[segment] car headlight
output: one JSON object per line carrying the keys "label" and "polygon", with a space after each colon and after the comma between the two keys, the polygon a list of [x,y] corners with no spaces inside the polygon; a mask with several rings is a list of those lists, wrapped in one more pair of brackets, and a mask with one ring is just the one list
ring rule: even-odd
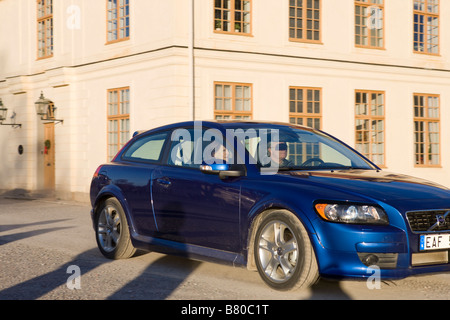
{"label": "car headlight", "polygon": [[389,224],[388,216],[381,207],[370,205],[349,204],[327,203],[317,203],[315,206],[316,212],[326,221],[342,223],[355,224],[373,224],[384,225]]}

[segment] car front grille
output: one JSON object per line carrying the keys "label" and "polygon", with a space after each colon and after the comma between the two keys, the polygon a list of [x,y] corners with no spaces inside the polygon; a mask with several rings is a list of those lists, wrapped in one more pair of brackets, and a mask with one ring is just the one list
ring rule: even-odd
{"label": "car front grille", "polygon": [[412,231],[415,232],[435,232],[450,231],[450,210],[432,210],[428,211],[423,211],[407,212],[407,218]]}

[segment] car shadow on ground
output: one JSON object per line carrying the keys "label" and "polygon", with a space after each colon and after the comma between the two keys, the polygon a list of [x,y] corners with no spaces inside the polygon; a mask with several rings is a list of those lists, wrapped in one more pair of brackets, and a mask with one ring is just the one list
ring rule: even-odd
{"label": "car shadow on ground", "polygon": [[66,284],[69,274],[67,274],[67,268],[72,265],[78,265],[84,272],[88,272],[96,268],[104,263],[103,259],[92,259],[92,256],[96,255],[96,249],[91,249],[79,255],[69,262],[54,270],[15,285],[0,291],[0,300],[36,300],[49,293],[59,287]]}
{"label": "car shadow on ground", "polygon": [[336,280],[320,279],[319,282],[314,285],[310,288],[311,294],[309,300],[352,300],[351,298],[342,288],[341,282]]}
{"label": "car shadow on ground", "polygon": [[[23,239],[32,237],[47,233],[54,232],[60,230],[69,229],[72,227],[52,227],[54,228],[35,229],[28,231],[17,233],[10,235],[8,234],[0,236],[0,245],[9,243]],[[60,219],[58,220],[39,221],[37,222],[24,224],[4,225],[0,225],[0,232],[6,232],[17,229],[29,227],[39,226],[57,223],[71,220],[69,219]]]}
{"label": "car shadow on ground", "polygon": [[[88,299],[92,297],[96,299],[123,300],[163,300],[169,297],[180,285],[202,262],[187,260],[180,267],[178,258],[170,256],[163,256],[150,264],[139,276],[128,282],[115,292],[106,297],[89,295],[86,297],[82,292],[85,287],[84,279],[81,282],[82,286],[81,290],[70,290],[66,288],[68,279],[71,275],[68,271],[69,266],[77,266],[81,272],[81,280],[96,269],[97,273],[105,272],[97,269],[103,265],[112,263],[112,260],[106,259],[99,253],[97,247],[81,253],[69,262],[63,264],[56,269],[28,280],[22,282],[0,291],[0,300],[26,300],[47,299],[46,295],[57,289],[68,290],[60,297],[63,299]],[[94,290],[101,290],[102,282],[97,283],[98,279],[92,284],[86,285],[92,288],[93,285],[100,286]],[[114,277],[109,280],[114,280]]]}
{"label": "car shadow on ground", "polygon": [[[118,290],[107,296],[92,296],[90,292],[86,298],[82,292],[85,287],[85,280],[82,280],[82,290],[70,293],[69,289],[65,288],[69,277],[68,268],[74,265],[80,267],[82,279],[90,273],[97,274],[105,271],[96,269],[112,262],[100,255],[97,248],[93,248],[82,253],[74,258],[69,262],[63,264],[56,269],[0,291],[0,300],[26,300],[47,299],[46,295],[57,289],[69,290],[60,298],[77,299],[84,299],[88,298],[114,300],[164,300],[169,298],[182,284],[203,262],[167,255],[162,256],[148,265],[137,277],[121,286]],[[317,284],[310,288],[310,300],[351,300],[342,288],[340,282],[321,279]],[[99,285],[95,290],[102,291],[102,283],[98,282],[87,286]],[[95,282],[101,280],[96,278]],[[111,282],[116,278],[112,277]]]}
{"label": "car shadow on ground", "polygon": [[[182,284],[203,262],[170,255],[164,255],[150,263],[145,268],[136,278],[127,282],[114,292],[103,297],[104,299],[117,300],[163,300],[169,298]],[[67,262],[62,264],[55,269],[16,284],[0,291],[0,300],[33,300],[45,298],[51,292],[61,287],[65,289],[69,275],[68,267],[74,265],[80,267],[82,279],[94,270],[99,274],[102,270],[96,270],[101,266],[112,262],[101,255],[96,247],[83,252]],[[341,287],[340,282],[321,279],[316,285],[309,289],[311,293],[310,299],[337,299],[341,300],[350,299]],[[23,239],[41,235],[45,233],[54,232],[71,227],[56,227],[52,228],[38,229],[0,236],[0,246],[15,242]],[[0,232],[7,232],[26,227],[45,226],[64,221],[68,219],[61,219],[22,224],[0,225]],[[84,295],[80,291],[80,295],[67,293],[66,298],[73,298],[84,299]],[[138,251],[134,258],[147,254],[149,252]],[[94,296],[88,294],[89,298],[103,298],[100,296]],[[94,284],[101,286],[100,282]]]}
{"label": "car shadow on ground", "polygon": [[151,300],[163,300],[168,298],[187,278],[202,262],[187,259],[183,259],[182,264],[180,264],[180,258],[175,256],[165,255],[153,262],[142,272],[140,276],[129,282],[107,298],[111,300],[138,300],[142,299]]}

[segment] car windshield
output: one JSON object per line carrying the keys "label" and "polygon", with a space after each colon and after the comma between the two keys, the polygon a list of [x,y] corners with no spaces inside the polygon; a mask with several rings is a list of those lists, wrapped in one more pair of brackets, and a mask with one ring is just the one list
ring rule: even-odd
{"label": "car windshield", "polygon": [[286,170],[304,170],[359,169],[372,170],[377,168],[353,150],[335,139],[319,131],[280,126],[275,128],[271,127],[263,128],[250,128],[235,129],[235,133],[238,138],[244,145],[251,157],[250,162],[254,161],[261,168],[261,172],[267,169]]}

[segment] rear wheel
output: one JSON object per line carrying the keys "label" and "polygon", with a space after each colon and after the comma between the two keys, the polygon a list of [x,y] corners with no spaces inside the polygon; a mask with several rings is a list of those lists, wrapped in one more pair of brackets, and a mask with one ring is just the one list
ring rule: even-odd
{"label": "rear wheel", "polygon": [[263,280],[271,287],[278,290],[289,290],[309,287],[317,281],[319,276],[316,258],[306,230],[299,220],[291,212],[284,210],[278,210],[272,212],[261,221],[257,230],[254,245],[254,252],[257,269]]}
{"label": "rear wheel", "polygon": [[124,259],[133,256],[136,250],[132,245],[127,220],[124,211],[118,200],[114,198],[108,198],[98,209],[95,221],[96,238],[99,249],[104,256],[110,259]]}

